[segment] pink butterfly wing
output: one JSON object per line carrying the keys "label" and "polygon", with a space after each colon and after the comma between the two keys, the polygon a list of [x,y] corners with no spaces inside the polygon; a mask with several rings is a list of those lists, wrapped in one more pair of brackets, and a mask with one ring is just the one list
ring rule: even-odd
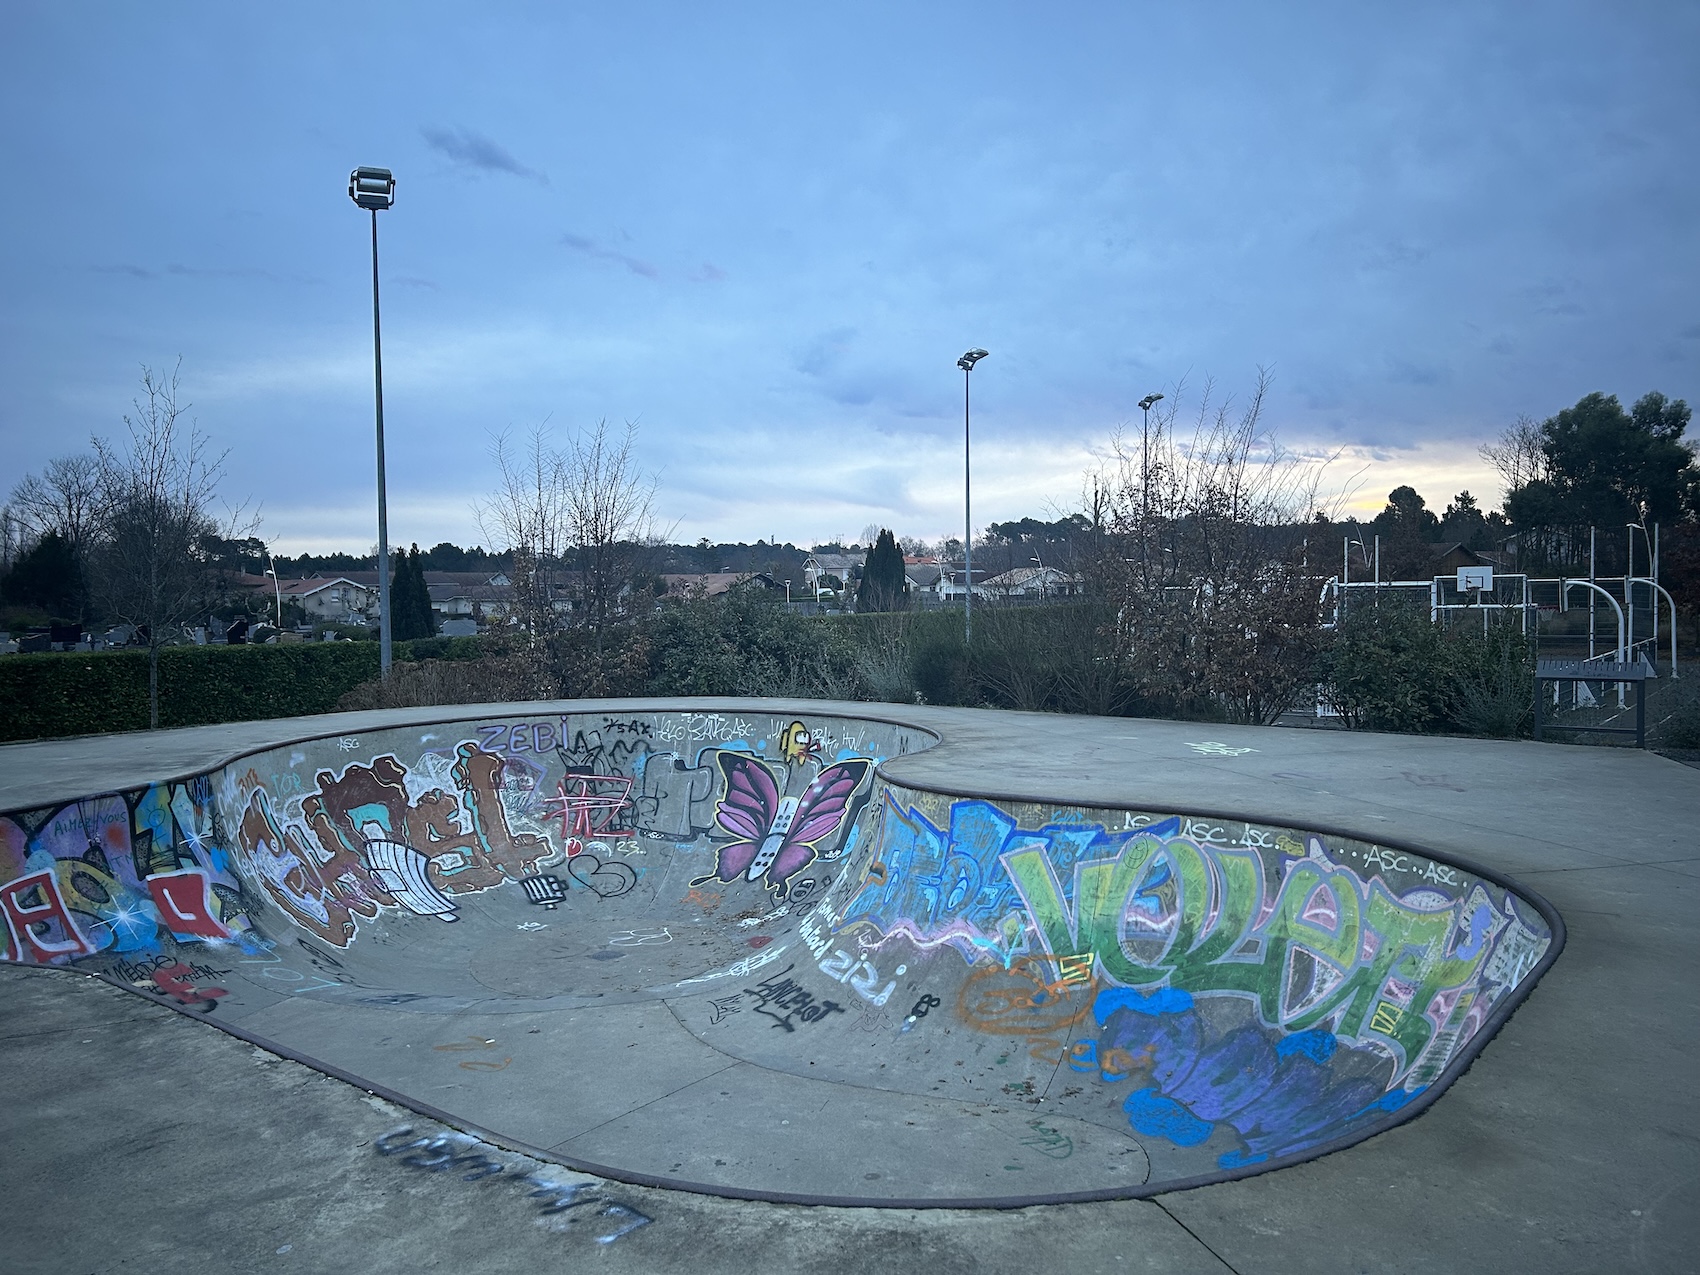
{"label": "pink butterfly wing", "polygon": [[716,868],[710,879],[715,879],[725,883],[732,883],[747,871],[759,847],[759,843],[751,840],[738,840],[720,846],[717,851]]}
{"label": "pink butterfly wing", "polygon": [[771,830],[780,805],[779,787],[771,771],[755,758],[733,752],[720,752],[717,761],[725,780],[725,793],[716,810],[716,820],[721,827],[735,836],[760,844]]}
{"label": "pink butterfly wing", "polygon": [[870,765],[869,760],[858,759],[836,764],[822,770],[800,800],[791,828],[783,840],[786,850],[797,844],[813,844],[838,828],[847,814],[851,797],[859,787]]}
{"label": "pink butterfly wing", "polygon": [[814,843],[832,833],[841,826],[848,812],[850,799],[860,785],[869,765],[866,759],[837,764],[822,771],[801,799],[792,826],[766,875],[770,884],[779,887],[782,898],[789,877],[813,861],[818,853]]}

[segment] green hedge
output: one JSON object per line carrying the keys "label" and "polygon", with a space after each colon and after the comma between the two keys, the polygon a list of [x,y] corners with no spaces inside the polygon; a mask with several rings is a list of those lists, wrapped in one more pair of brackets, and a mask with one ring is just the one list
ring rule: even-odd
{"label": "green hedge", "polygon": [[[379,647],[376,641],[229,646],[182,646],[163,649],[160,658],[160,717],[163,728],[330,712],[343,694],[379,674]],[[8,741],[144,729],[148,722],[148,659],[145,650],[17,655],[0,658],[0,740]],[[475,658],[481,651],[477,638],[432,638],[394,644],[394,659]]]}

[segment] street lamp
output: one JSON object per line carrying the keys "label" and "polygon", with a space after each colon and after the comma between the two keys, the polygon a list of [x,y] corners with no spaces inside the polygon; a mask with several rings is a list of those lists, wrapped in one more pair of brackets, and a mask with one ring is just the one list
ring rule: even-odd
{"label": "street lamp", "polygon": [[[276,594],[276,600],[278,623],[278,627],[281,633],[282,628],[281,605],[281,590],[276,571],[272,566],[265,569],[264,574],[272,577],[274,584],[274,590]],[[270,562],[271,558],[268,551],[267,557]]]}
{"label": "street lamp", "polygon": [[1148,521],[1149,511],[1148,493],[1149,445],[1148,425],[1150,408],[1165,397],[1160,393],[1150,393],[1138,402],[1143,414],[1142,435],[1142,520]]}
{"label": "street lamp", "polygon": [[1045,597],[1046,585],[1046,577],[1044,565],[1040,556],[1035,555],[1030,557],[1030,561],[1037,565],[1039,574],[1038,574],[1040,597],[1042,601]]}
{"label": "street lamp", "polygon": [[965,645],[971,641],[971,606],[972,592],[971,547],[972,535],[971,516],[969,383],[972,370],[976,363],[988,355],[988,351],[976,348],[968,351],[959,359],[957,365],[965,372],[964,393],[964,473],[965,531],[964,549],[965,553]]}
{"label": "street lamp", "polygon": [[[1632,521],[1627,524],[1629,530],[1627,547],[1628,551],[1628,561],[1625,580],[1625,597],[1628,620],[1628,641],[1630,653],[1634,650],[1633,571],[1634,550],[1633,545],[1635,531],[1640,530],[1648,545],[1649,571],[1652,571],[1652,543],[1642,523]],[[1658,597],[1654,594],[1651,600],[1655,636],[1653,653],[1656,660],[1657,652]]]}
{"label": "street lamp", "polygon": [[380,617],[380,653],[381,675],[386,681],[390,673],[392,649],[385,466],[379,297],[377,211],[391,209],[395,198],[395,181],[390,170],[372,167],[359,167],[352,171],[348,193],[357,206],[371,213],[373,311],[374,323],[374,361],[375,377],[379,595]]}

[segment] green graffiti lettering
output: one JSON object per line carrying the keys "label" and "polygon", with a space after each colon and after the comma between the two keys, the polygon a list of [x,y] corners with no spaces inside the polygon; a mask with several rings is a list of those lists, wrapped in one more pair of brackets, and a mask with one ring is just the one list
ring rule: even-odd
{"label": "green graffiti lettering", "polygon": [[[1266,921],[1256,924],[1264,893],[1261,859],[1253,852],[1201,847],[1189,841],[1142,836],[1131,839],[1115,858],[1077,863],[1071,904],[1043,844],[1032,843],[1002,855],[1002,862],[1027,908],[1045,951],[1056,958],[1092,956],[1107,977],[1133,988],[1163,983],[1192,993],[1237,992],[1256,997],[1264,1021],[1297,1032],[1330,1022],[1341,1036],[1381,1035],[1410,1060],[1416,1058],[1435,1032],[1425,1011],[1439,993],[1468,983],[1486,957],[1485,947],[1468,959],[1446,956],[1457,922],[1456,909],[1416,910],[1391,897],[1377,881],[1366,889],[1351,870],[1310,860],[1292,863]],[[1136,893],[1159,856],[1169,864],[1175,886],[1175,922],[1165,950],[1148,964],[1135,958],[1123,942],[1124,917]],[[1324,992],[1296,1006],[1288,1003],[1289,971],[1296,948],[1332,968],[1339,978]],[[1394,1003],[1385,993],[1390,978],[1416,989],[1407,1003]],[[1254,942],[1255,954],[1239,951]]]}

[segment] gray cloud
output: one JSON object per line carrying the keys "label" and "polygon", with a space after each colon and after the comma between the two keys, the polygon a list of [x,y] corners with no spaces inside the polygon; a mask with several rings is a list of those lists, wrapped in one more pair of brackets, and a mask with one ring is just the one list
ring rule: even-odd
{"label": "gray cloud", "polygon": [[173,263],[166,266],[166,273],[175,276],[205,278],[255,278],[279,281],[281,277],[263,269],[253,268],[209,268],[191,267]]}
{"label": "gray cloud", "polygon": [[304,272],[294,271],[286,275],[256,267],[240,268],[193,267],[175,263],[167,264],[161,272],[130,263],[91,267],[97,273],[120,274],[139,279],[152,280],[164,275],[182,278],[217,279],[255,279],[275,282],[314,283],[318,281]]}
{"label": "gray cloud", "polygon": [[1396,357],[1387,358],[1388,379],[1395,383],[1425,386],[1433,386],[1441,383],[1446,374],[1445,369]]}
{"label": "gray cloud", "polygon": [[822,333],[795,358],[793,365],[796,370],[806,375],[818,377],[836,370],[857,334],[855,328],[841,327]]}
{"label": "gray cloud", "polygon": [[464,167],[491,172],[500,172],[548,184],[546,173],[522,165],[510,152],[492,139],[473,130],[460,127],[442,128],[428,126],[421,128],[421,134],[428,145],[456,164]]}
{"label": "gray cloud", "polygon": [[651,279],[660,279],[660,272],[653,264],[599,244],[587,237],[569,232],[561,236],[560,241],[563,245],[597,259],[615,262],[624,266],[632,273]]}

